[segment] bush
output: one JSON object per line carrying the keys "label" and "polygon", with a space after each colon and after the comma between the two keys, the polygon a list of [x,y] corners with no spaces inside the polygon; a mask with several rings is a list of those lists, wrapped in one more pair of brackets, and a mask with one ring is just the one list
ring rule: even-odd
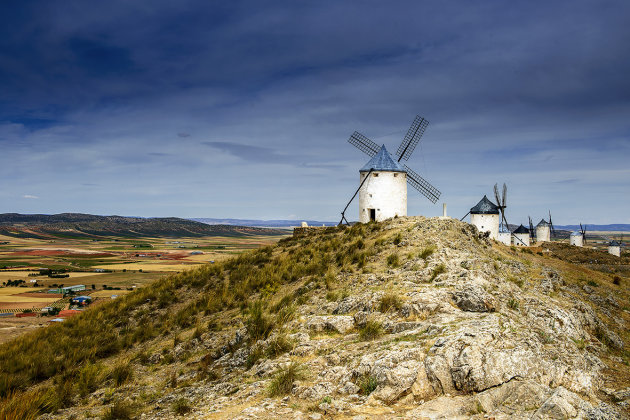
{"label": "bush", "polygon": [[368,374],[363,374],[365,375],[360,376],[357,381],[357,385],[360,389],[361,394],[366,395],[366,396],[370,394],[377,388],[378,384],[376,377]]}
{"label": "bush", "polygon": [[289,394],[293,388],[294,382],[304,378],[303,368],[298,364],[294,362],[285,367],[279,369],[276,373],[269,386],[268,391],[271,397],[281,396]]}
{"label": "bush", "polygon": [[364,327],[361,328],[359,334],[360,339],[364,341],[370,341],[375,339],[379,337],[383,334],[383,328],[381,323],[373,320],[369,320]]}
{"label": "bush", "polygon": [[294,344],[284,333],[276,335],[273,339],[272,338],[269,342],[266,352],[267,357],[274,358],[291,350],[292,350]]}
{"label": "bush", "polygon": [[83,397],[93,392],[97,389],[100,382],[99,375],[100,377],[100,369],[98,365],[86,364],[79,372],[79,376],[77,382],[77,389],[80,395]]}
{"label": "bush", "polygon": [[446,267],[444,264],[440,264],[434,268],[432,273],[431,276],[430,281],[432,281],[436,279],[438,275],[439,275],[446,272]]}
{"label": "bush", "polygon": [[622,284],[621,283],[621,277],[617,275],[614,275],[613,278],[613,284],[618,285]]}
{"label": "bush", "polygon": [[112,380],[116,386],[120,386],[127,382],[133,378],[133,370],[131,365],[128,361],[123,363],[120,363],[115,366],[110,373],[109,376]]}
{"label": "bush", "polygon": [[132,419],[134,414],[131,406],[123,402],[117,401],[107,410],[103,413],[102,420],[128,420]]}
{"label": "bush", "polygon": [[423,248],[419,254],[419,258],[424,259],[426,259],[425,260],[435,252],[436,248],[434,245],[430,245],[424,248]]}
{"label": "bush", "polygon": [[387,265],[393,268],[398,267],[400,264],[399,258],[397,254],[390,254],[387,258]]}
{"label": "bush", "polygon": [[507,303],[507,305],[510,309],[515,310],[515,311],[519,309],[519,301],[513,298],[510,298]]}
{"label": "bush", "polygon": [[174,413],[178,415],[183,415],[188,413],[193,410],[192,409],[190,403],[186,398],[182,397],[173,402],[172,407]]}
{"label": "bush", "polygon": [[379,310],[384,313],[392,309],[396,310],[400,310],[402,307],[402,301],[400,297],[396,294],[392,292],[390,292],[381,297],[380,301]]}
{"label": "bush", "polygon": [[248,312],[250,313],[246,325],[247,331],[252,341],[256,341],[260,339],[266,339],[274,327],[273,322],[268,315],[265,314],[261,300],[250,305]]}

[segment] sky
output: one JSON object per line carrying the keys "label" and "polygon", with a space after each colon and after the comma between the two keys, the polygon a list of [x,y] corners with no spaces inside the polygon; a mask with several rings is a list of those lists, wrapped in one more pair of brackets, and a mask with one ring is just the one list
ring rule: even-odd
{"label": "sky", "polygon": [[[630,223],[630,11],[629,1],[326,1],[143,1],[111,0],[105,3],[68,0],[23,1],[0,4],[0,212],[37,213],[79,212],[105,215],[336,220],[359,184],[358,170],[370,159],[346,141],[355,129],[394,152],[417,113],[430,122],[408,165],[443,193],[436,205],[409,187],[408,215],[440,216],[445,201],[450,216],[460,218],[486,194],[492,198],[494,183],[508,184],[507,217],[510,224],[526,223],[529,215],[537,222],[551,210],[554,223]],[[359,218],[356,200],[348,212],[352,220]]]}

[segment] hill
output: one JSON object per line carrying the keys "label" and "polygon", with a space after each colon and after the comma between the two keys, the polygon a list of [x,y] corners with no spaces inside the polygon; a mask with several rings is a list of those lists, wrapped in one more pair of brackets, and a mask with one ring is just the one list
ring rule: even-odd
{"label": "hill", "polygon": [[65,213],[53,215],[4,213],[0,215],[0,234],[8,236],[44,238],[55,237],[100,237],[104,236],[153,237],[239,236],[254,234],[266,234],[275,235],[285,233],[277,230],[243,226],[221,225],[211,225],[181,218],[146,218],[115,216],[103,216],[73,213]]}
{"label": "hill", "polygon": [[229,219],[207,218],[192,218],[191,220],[213,225],[218,224],[241,226],[279,227],[291,227],[300,226],[303,221],[307,222],[309,226],[333,226],[337,225],[337,222],[327,222],[311,220],[302,220],[280,219],[270,220],[248,219]]}
{"label": "hill", "polygon": [[595,267],[556,258],[554,249],[506,247],[490,241],[471,225],[451,219],[413,217],[355,226],[314,229],[303,236],[284,239],[274,246],[243,254],[234,259],[163,278],[153,285],[88,310],[75,317],[0,346],[0,418],[14,418],[48,412],[43,418],[173,418],[181,414],[191,418],[494,418],[624,418],[630,405],[629,301],[627,269],[630,260],[627,254],[615,264]]}

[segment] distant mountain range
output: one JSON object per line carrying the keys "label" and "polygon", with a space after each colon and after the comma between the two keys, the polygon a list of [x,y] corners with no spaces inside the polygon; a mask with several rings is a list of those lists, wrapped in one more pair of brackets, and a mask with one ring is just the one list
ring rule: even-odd
{"label": "distant mountain range", "polygon": [[[606,225],[590,224],[586,224],[586,230],[589,231],[630,231],[630,224],[610,224]],[[580,229],[580,225],[554,225],[554,228],[559,229],[575,231]]]}
{"label": "distant mountain range", "polygon": [[0,234],[9,236],[22,237],[48,238],[53,237],[90,237],[113,236],[138,237],[183,237],[206,236],[244,236],[253,234],[260,235],[269,235],[286,234],[286,231],[275,229],[267,229],[256,227],[221,224],[212,225],[182,218],[149,218],[114,216],[104,216],[75,213],[65,213],[53,215],[5,213],[0,215]]}
{"label": "distant mountain range", "polygon": [[268,220],[246,219],[230,219],[208,218],[191,218],[191,220],[211,225],[215,225],[219,224],[222,225],[245,226],[272,227],[276,228],[285,227],[291,227],[300,226],[303,221],[308,223],[309,226],[335,226],[339,223],[327,221],[328,222],[309,220]]}

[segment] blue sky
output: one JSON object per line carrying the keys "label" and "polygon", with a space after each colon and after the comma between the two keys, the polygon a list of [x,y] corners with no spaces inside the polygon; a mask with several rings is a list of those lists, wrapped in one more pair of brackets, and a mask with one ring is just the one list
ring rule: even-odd
{"label": "blue sky", "polygon": [[[431,122],[408,165],[439,188],[452,216],[460,217],[498,182],[509,184],[507,217],[510,223],[526,222],[528,214],[537,221],[551,210],[556,223],[630,223],[630,24],[629,1],[594,1],[518,2],[484,1],[305,2],[109,1],[107,7],[92,2],[51,0],[2,3],[0,16],[0,212],[44,213],[75,212],[145,216],[283,218],[335,220],[358,185],[358,170],[369,159],[346,141],[355,129],[394,151],[417,113]],[[410,188],[409,214],[438,215],[441,209]],[[349,213],[356,220],[357,203]]]}

